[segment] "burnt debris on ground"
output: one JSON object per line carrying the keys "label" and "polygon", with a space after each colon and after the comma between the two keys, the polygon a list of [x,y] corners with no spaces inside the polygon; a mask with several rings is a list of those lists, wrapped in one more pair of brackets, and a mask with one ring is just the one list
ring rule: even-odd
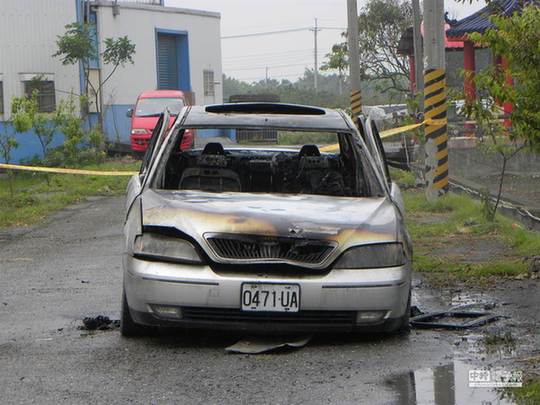
{"label": "burnt debris on ground", "polygon": [[457,330],[467,329],[484,325],[496,321],[502,317],[484,310],[492,307],[487,304],[481,309],[475,309],[471,307],[478,307],[478,305],[460,305],[446,310],[424,313],[416,307],[411,307],[411,314],[410,325],[414,328],[431,328]]}
{"label": "burnt debris on ground", "polygon": [[120,325],[120,320],[111,320],[108,316],[99,315],[95,317],[85,317],[83,320],[83,325],[78,328],[84,330],[109,330],[118,328]]}

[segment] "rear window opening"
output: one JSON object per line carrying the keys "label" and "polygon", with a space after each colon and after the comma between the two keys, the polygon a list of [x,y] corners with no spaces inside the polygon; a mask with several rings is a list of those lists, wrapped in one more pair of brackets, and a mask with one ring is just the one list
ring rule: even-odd
{"label": "rear window opening", "polygon": [[[365,155],[353,141],[351,134],[331,132],[288,130],[265,128],[191,129],[179,129],[162,160],[161,169],[154,183],[155,188],[171,190],[197,190],[216,193],[225,192],[270,193],[295,194],[311,194],[347,197],[381,195],[381,190],[369,165],[366,161]],[[183,134],[188,131],[195,135],[195,145],[193,149],[183,151],[177,147]]]}

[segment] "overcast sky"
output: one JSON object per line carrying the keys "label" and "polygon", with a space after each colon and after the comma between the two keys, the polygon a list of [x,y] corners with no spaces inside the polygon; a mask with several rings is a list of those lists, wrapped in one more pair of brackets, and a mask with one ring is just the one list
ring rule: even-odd
{"label": "overcast sky", "polygon": [[[341,28],[345,28],[347,23],[346,0],[165,0],[165,5],[221,12],[221,36],[226,36],[309,27],[313,26],[315,17],[323,30],[318,33],[318,45],[319,65],[334,43],[342,41],[340,36]],[[297,32],[246,38],[222,39],[223,70],[225,74],[242,80],[251,81],[264,79],[267,66],[269,78],[294,80],[302,75],[306,67],[313,68],[314,60],[314,32],[306,30]],[[484,0],[473,0],[471,5],[467,0],[464,5],[453,0],[445,0],[445,6],[451,17],[462,18],[484,6]],[[359,10],[367,0],[358,0]]]}

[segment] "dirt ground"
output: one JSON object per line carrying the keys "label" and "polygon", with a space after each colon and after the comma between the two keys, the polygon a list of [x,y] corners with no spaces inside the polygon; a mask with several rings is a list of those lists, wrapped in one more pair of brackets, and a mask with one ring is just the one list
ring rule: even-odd
{"label": "dirt ground", "polygon": [[43,224],[31,228],[0,231],[0,389],[3,403],[259,403],[308,404],[331,403],[377,403],[394,404],[423,403],[449,404],[512,403],[495,389],[468,387],[468,371],[485,368],[523,371],[526,377],[540,372],[532,358],[540,356],[540,280],[505,280],[485,288],[454,285],[434,290],[420,274],[415,274],[413,303],[426,312],[460,304],[476,303],[505,318],[488,325],[464,331],[414,329],[406,336],[315,336],[305,348],[260,355],[229,355],[223,349],[241,337],[233,334],[180,332],[176,331],[138,339],[123,339],[116,328],[103,331],[79,330],[82,318],[102,314],[116,320],[119,316],[122,273],[121,266],[123,206],[122,198],[100,198],[59,211]]}

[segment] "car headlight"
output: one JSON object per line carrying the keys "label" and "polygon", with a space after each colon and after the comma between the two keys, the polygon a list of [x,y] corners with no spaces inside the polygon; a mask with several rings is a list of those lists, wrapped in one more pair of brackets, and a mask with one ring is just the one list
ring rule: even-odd
{"label": "car headlight", "polygon": [[151,132],[147,129],[132,129],[131,132],[132,135],[145,135],[150,133]]}
{"label": "car headlight", "polygon": [[202,261],[194,246],[188,241],[182,238],[174,237],[153,233],[144,233],[141,235],[137,236],[134,242],[133,250],[134,256],[138,257],[168,261],[173,261],[187,263],[201,264]]}
{"label": "car headlight", "polygon": [[376,268],[402,266],[405,262],[405,258],[402,245],[401,243],[383,243],[379,244],[375,244],[353,247],[344,252],[333,268],[340,269],[355,269]]}

